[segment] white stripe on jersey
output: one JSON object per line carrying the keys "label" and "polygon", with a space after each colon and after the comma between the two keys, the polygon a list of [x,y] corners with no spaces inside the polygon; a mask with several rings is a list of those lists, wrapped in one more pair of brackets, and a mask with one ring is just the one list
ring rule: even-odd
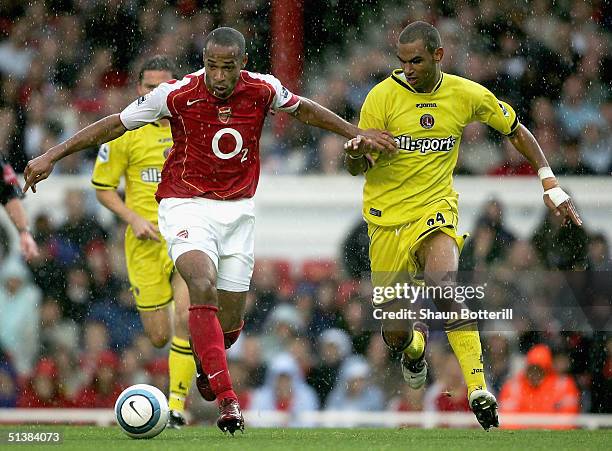
{"label": "white stripe on jersey", "polygon": [[[272,75],[257,73],[246,71],[249,76],[255,79],[259,79],[264,81],[273,87],[275,94],[271,104],[271,108],[277,111],[294,112],[298,107],[300,103],[300,98],[292,93],[285,87],[282,85],[281,81]],[[294,98],[298,101],[291,102]]]}
{"label": "white stripe on jersey", "polygon": [[204,73],[204,69],[201,69],[191,74],[193,77],[186,76],[181,80],[171,83],[162,83],[146,95],[140,97],[125,108],[120,114],[121,121],[128,130],[132,130],[156,121],[164,117],[168,117],[172,116],[167,105],[167,98],[170,93],[181,88],[189,83],[196,77]]}

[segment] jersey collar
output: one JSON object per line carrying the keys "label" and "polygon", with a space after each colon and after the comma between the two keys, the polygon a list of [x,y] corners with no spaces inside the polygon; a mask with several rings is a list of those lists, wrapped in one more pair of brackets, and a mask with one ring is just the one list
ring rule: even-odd
{"label": "jersey collar", "polygon": [[440,87],[443,81],[444,77],[444,73],[442,71],[440,79],[431,92],[427,93],[422,93],[415,90],[406,80],[405,75],[402,69],[397,69],[392,72],[391,78],[396,82],[413,93],[423,95],[432,94],[436,92]]}

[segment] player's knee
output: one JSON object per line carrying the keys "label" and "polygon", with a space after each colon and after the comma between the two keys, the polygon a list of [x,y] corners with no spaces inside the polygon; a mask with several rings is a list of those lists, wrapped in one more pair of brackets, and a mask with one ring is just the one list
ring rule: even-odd
{"label": "player's knee", "polygon": [[170,339],[170,335],[167,331],[161,330],[156,330],[158,331],[151,332],[147,334],[150,341],[153,346],[157,348],[162,348],[168,343]]}
{"label": "player's knee", "polygon": [[217,290],[214,282],[206,277],[195,277],[186,281],[188,286],[190,297],[191,304],[217,305]]}
{"label": "player's knee", "polygon": [[409,346],[412,339],[413,334],[411,329],[404,331],[390,331],[382,330],[382,336],[384,341],[390,350],[397,352],[402,352]]}

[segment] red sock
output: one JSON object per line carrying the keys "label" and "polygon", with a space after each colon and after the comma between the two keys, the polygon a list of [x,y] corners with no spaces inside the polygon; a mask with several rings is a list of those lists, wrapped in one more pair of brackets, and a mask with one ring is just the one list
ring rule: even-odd
{"label": "red sock", "polygon": [[211,388],[216,395],[219,401],[228,398],[237,399],[236,395],[233,390],[225,353],[223,333],[219,322],[216,315],[218,308],[210,305],[194,305],[189,308],[189,318],[188,322],[190,335],[192,340],[194,351],[201,363],[202,368],[208,377]]}
{"label": "red sock", "polygon": [[229,349],[237,340],[238,339],[242,329],[244,325],[244,321],[241,321],[240,325],[237,329],[232,331],[224,332],[224,341],[225,349]]}

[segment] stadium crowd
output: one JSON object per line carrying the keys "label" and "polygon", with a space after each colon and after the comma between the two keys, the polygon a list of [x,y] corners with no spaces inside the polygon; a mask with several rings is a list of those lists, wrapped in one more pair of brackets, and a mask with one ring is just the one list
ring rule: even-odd
{"label": "stadium crowd", "polygon": [[[459,367],[447,344],[441,325],[431,324],[434,331],[428,348],[431,376],[426,390],[410,391],[401,376],[398,356],[389,353],[371,316],[366,233],[360,223],[345,240],[342,264],[331,261],[308,261],[298,264],[285,261],[260,259],[256,264],[243,336],[229,353],[230,369],[245,408],[296,411],[311,409],[428,411],[460,411],[468,409]],[[3,354],[0,372],[0,406],[111,407],[121,387],[146,381],[167,387],[167,355],[151,346],[143,333],[129,290],[123,259],[123,225],[104,229],[88,214],[85,190],[66,193],[67,221],[58,225],[43,213],[35,219],[33,232],[41,253],[28,267],[4,247],[0,261],[0,343]],[[534,383],[532,391],[516,388],[532,382],[521,368],[539,366],[552,385],[561,381],[564,388],[552,390],[561,397],[548,400],[550,411],[560,411],[560,398],[565,399],[566,412],[609,412],[612,405],[612,335],[603,331],[608,330],[611,259],[607,238],[572,226],[560,228],[555,216],[546,214],[529,240],[518,239],[504,227],[502,206],[494,200],[484,205],[479,222],[463,253],[461,271],[474,277],[487,277],[487,309],[513,308],[516,323],[485,323],[482,329],[488,383],[494,392],[520,405],[521,394],[531,397],[541,384]],[[189,404],[195,419],[211,412],[195,392]],[[543,407],[544,403],[526,400],[525,405]],[[580,274],[587,278],[572,281],[571,274]],[[589,286],[585,300],[579,296]]]}
{"label": "stadium crowd", "polygon": [[[392,43],[403,24],[417,18],[428,19],[440,29],[446,51],[443,69],[480,82],[511,103],[541,143],[556,174],[609,174],[612,167],[612,111],[610,34],[612,19],[609,2],[531,2],[529,6],[490,1],[416,1],[405,11],[400,2],[367,0],[368,8],[351,8],[351,1],[338,0],[334,10],[328,2],[317,1],[316,15],[306,12],[304,93],[348,118],[356,121],[365,93],[394,67]],[[0,11],[0,155],[20,171],[27,160],[91,122],[126,105],[132,99],[132,75],[144,57],[161,52],[175,58],[183,74],[199,68],[203,36],[217,24],[232,24],[249,38],[250,69],[269,71],[269,4],[265,1],[126,1],[59,1],[1,2]],[[33,230],[41,254],[27,266],[9,252],[7,235],[0,236],[0,407],[111,407],[123,386],[144,382],[167,387],[167,355],[155,350],[144,336],[126,279],[121,224],[105,230],[88,211],[84,191],[69,191],[66,197],[67,220],[60,225],[44,214],[34,219]],[[425,390],[412,391],[403,383],[397,355],[391,355],[371,323],[366,231],[360,223],[345,240],[343,264],[332,262],[257,261],[244,333],[230,353],[230,370],[245,409],[296,411],[313,409],[419,411],[468,411],[461,374],[441,329],[434,332],[427,351],[432,375]],[[462,270],[474,277],[485,273],[492,285],[488,291],[490,305],[517,307],[522,316],[519,329],[496,323],[483,336],[488,383],[506,408],[524,411],[522,400],[544,389],[560,395],[538,404],[539,408],[569,412],[612,412],[612,337],[596,319],[611,317],[585,313],[587,323],[568,325],[553,305],[566,270],[587,278],[567,281],[574,294],[612,270],[609,246],[605,236],[572,226],[562,228],[553,215],[546,215],[530,240],[519,240],[503,226],[501,205],[493,201],[486,205],[462,255]],[[294,129],[281,138],[267,128],[262,145],[262,170],[274,173],[340,173],[342,141],[331,135]],[[466,129],[457,173],[463,174],[526,175],[532,172],[514,150],[479,124]],[[59,165],[64,174],[90,174],[95,151],[86,156],[73,155]],[[212,412],[194,391],[189,408],[194,419],[207,418]],[[130,30],[130,39],[118,38],[118,30]],[[528,307],[516,300],[538,300]],[[533,274],[548,274],[534,283]]]}
{"label": "stadium crowd", "polygon": [[[424,0],[410,3],[388,0],[362,0],[358,9],[351,0],[329,2],[310,0],[304,14],[305,71],[301,91],[350,120],[356,120],[366,93],[397,65],[392,44],[405,23],[424,18],[439,28],[445,49],[443,70],[464,76],[483,84],[516,109],[521,121],[534,132],[556,174],[610,174],[612,162],[612,85],[610,31],[612,27],[611,3],[603,1],[549,2],[544,0],[522,3]],[[57,1],[4,1],[0,6],[0,153],[20,173],[28,160],[86,125],[127,105],[133,98],[134,75],[143,59],[160,52],[175,59],[181,76],[201,67],[202,38],[218,24],[231,24],[247,37],[250,70],[270,72],[270,2],[262,0],[124,1]],[[262,145],[263,170],[272,173],[336,173],[341,171],[340,138],[310,130],[292,129],[276,137],[268,127]],[[531,168],[511,148],[479,124],[467,128],[457,171],[463,174],[522,175],[531,173]],[[61,163],[63,173],[90,173],[94,149],[86,157],[74,156]]]}

